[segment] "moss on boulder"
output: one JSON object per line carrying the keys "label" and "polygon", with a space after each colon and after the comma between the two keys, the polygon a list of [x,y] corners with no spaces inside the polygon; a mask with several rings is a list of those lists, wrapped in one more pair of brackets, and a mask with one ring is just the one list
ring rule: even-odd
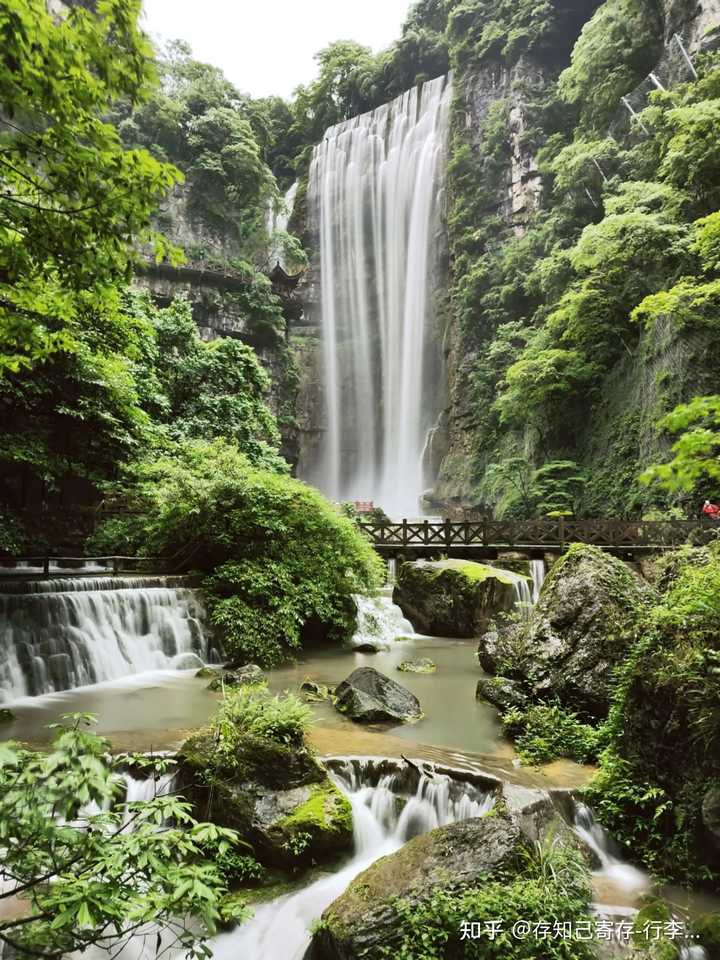
{"label": "moss on boulder", "polygon": [[602,717],[608,713],[615,667],[625,658],[634,641],[641,611],[653,591],[621,561],[593,546],[573,545],[553,567],[544,584],[542,594],[527,623],[511,624],[483,636],[477,653],[485,671],[520,682],[528,695],[535,701],[557,699],[565,706],[586,715]]}
{"label": "moss on boulder", "polygon": [[218,760],[216,745],[210,731],[201,731],[186,742],[180,750],[179,761],[183,780],[190,785],[183,791],[192,802],[199,817],[238,831],[252,846],[256,858],[266,866],[293,869],[338,856],[352,848],[352,816],[349,803],[329,779],[325,770],[308,748],[281,744],[266,738],[245,735],[240,738],[231,759]]}
{"label": "moss on boulder", "polygon": [[400,565],[393,599],[417,630],[428,634],[456,638],[471,638],[480,635],[486,628],[491,618],[499,612],[512,610],[516,594],[515,585],[519,579],[528,579],[519,574],[486,564],[452,559],[439,561],[417,561]]}

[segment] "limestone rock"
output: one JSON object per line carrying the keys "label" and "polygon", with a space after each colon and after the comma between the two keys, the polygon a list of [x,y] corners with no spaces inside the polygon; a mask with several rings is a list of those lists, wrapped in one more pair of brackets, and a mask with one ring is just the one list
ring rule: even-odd
{"label": "limestone rock", "polygon": [[534,700],[558,698],[565,706],[600,718],[607,714],[614,668],[624,658],[634,639],[633,630],[640,609],[651,589],[630,571],[624,563],[594,547],[574,545],[553,568],[544,585],[542,594],[527,624],[512,624],[484,636],[480,642],[479,659],[485,670],[502,673],[510,679],[520,681]]}
{"label": "limestone rock", "polygon": [[318,683],[314,681],[306,680],[301,685],[300,690],[304,698],[308,702],[322,702],[328,700],[330,696],[330,690],[326,685]]}
{"label": "limestone rock", "polygon": [[187,785],[183,792],[193,804],[197,817],[235,830],[253,846],[254,855],[267,866],[292,869],[335,857],[352,849],[352,812],[348,801],[328,778],[325,770],[307,749],[287,746],[262,738],[247,736],[243,738],[232,757],[219,757],[217,745],[209,734],[202,732],[187,740],[178,756],[180,774]]}
{"label": "limestone rock", "polygon": [[356,670],[335,689],[335,705],[339,712],[358,722],[404,722],[419,719],[422,715],[420,702],[410,691],[373,668],[365,667]]}
{"label": "limestone rock", "polygon": [[367,960],[380,956],[382,947],[391,951],[395,939],[402,931],[394,903],[399,899],[416,904],[430,897],[437,890],[455,892],[484,880],[511,864],[521,845],[520,829],[508,818],[486,817],[456,823],[411,840],[396,853],[380,859],[354,880],[344,894],[324,912],[322,926],[315,935],[313,958],[317,960]]}
{"label": "limestone rock", "polygon": [[457,638],[472,638],[481,634],[495,613],[512,610],[515,598],[514,583],[518,581],[520,575],[485,564],[459,560],[429,561],[421,560],[400,565],[393,600],[420,633]]}

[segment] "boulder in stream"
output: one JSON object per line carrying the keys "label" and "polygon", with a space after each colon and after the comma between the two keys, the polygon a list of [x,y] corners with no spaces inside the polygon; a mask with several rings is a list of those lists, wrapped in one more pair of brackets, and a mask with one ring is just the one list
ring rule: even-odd
{"label": "boulder in stream", "polygon": [[489,673],[500,674],[520,683],[533,700],[558,699],[563,705],[586,715],[604,717],[608,711],[614,669],[624,658],[634,639],[634,628],[651,589],[621,561],[595,547],[575,544],[554,566],[544,584],[541,596],[528,622],[503,625],[481,637],[478,653],[483,668]]}
{"label": "boulder in stream", "polygon": [[417,660],[409,660],[403,661],[397,666],[397,670],[401,672],[406,672],[422,674],[432,674],[436,672],[437,668],[436,664],[430,658],[421,658]]}
{"label": "boulder in stream", "polygon": [[220,691],[227,687],[237,687],[263,683],[265,679],[263,671],[258,665],[252,664],[248,664],[239,668],[231,670],[225,670],[213,679],[207,688],[212,691]]}
{"label": "boulder in stream", "polygon": [[[401,902],[414,909],[431,900],[434,895],[453,896],[496,879],[505,880],[521,871],[527,845],[552,834],[556,843],[576,843],[572,832],[555,811],[552,801],[544,791],[517,789],[505,797],[506,811],[454,823],[410,840],[397,852],[379,859],[353,881],[348,888],[324,913],[313,942],[312,960],[370,960],[385,955],[390,956],[405,931],[403,917],[396,905]],[[495,918],[467,917],[469,921]]]}
{"label": "boulder in stream", "polygon": [[200,731],[183,744],[178,757],[180,774],[188,787],[182,790],[191,802],[198,817],[238,831],[243,839],[251,844],[256,859],[268,866],[293,870],[336,857],[351,850],[353,837],[352,814],[349,802],[329,778],[326,771],[307,748],[287,745],[252,735],[243,736],[231,757],[219,754],[217,745],[209,731]]}
{"label": "boulder in stream", "polygon": [[353,721],[370,723],[379,722],[407,722],[422,718],[422,712],[419,700],[407,689],[373,668],[365,667],[356,670],[335,689],[335,708]]}
{"label": "boulder in stream", "polygon": [[453,559],[438,561],[418,561],[401,564],[393,596],[393,600],[421,633],[452,638],[470,638],[478,636],[487,628],[489,622],[499,611],[511,611],[518,595],[518,585],[528,581],[523,575],[481,563]]}
{"label": "boulder in stream", "polygon": [[500,676],[484,676],[479,679],[476,688],[476,700],[488,703],[503,711],[515,708],[521,709],[527,705],[527,696],[524,692],[522,686],[519,682]]}

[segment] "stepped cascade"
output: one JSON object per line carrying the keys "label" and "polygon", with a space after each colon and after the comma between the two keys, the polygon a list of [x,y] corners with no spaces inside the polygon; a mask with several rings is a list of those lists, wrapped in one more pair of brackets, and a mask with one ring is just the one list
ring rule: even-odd
{"label": "stepped cascade", "polygon": [[0,700],[63,690],[150,670],[190,665],[207,656],[207,645],[203,627],[204,611],[198,596],[178,578],[147,577],[143,578],[79,578],[4,584],[0,599],[0,643],[3,654],[0,669]]}
{"label": "stepped cascade", "polygon": [[392,515],[415,515],[421,494],[432,477],[424,453],[442,403],[441,335],[436,315],[436,294],[440,287],[442,190],[452,84],[450,77],[441,77],[410,91],[378,109],[330,128],[314,152],[309,183],[310,220],[318,239],[326,433],[316,474],[308,477],[333,499],[373,500]]}

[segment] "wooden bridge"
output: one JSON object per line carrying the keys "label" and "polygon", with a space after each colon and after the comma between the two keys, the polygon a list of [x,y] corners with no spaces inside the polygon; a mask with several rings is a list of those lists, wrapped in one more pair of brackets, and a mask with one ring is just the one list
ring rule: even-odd
{"label": "wooden bridge", "polygon": [[700,545],[710,542],[720,534],[720,522],[709,520],[686,521],[576,520],[560,518],[540,520],[493,520],[461,521],[376,523],[364,522],[359,524],[380,554],[390,556],[405,554],[428,555],[435,553],[455,553],[460,556],[471,555],[493,557],[500,550],[515,550],[532,554],[563,551],[572,543],[590,544],[611,552],[621,554],[645,553],[674,548],[688,543]]}

